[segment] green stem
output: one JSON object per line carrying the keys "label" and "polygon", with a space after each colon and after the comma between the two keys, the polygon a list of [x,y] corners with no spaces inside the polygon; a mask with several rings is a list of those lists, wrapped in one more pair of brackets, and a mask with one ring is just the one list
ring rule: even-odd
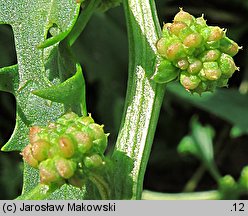
{"label": "green stem", "polygon": [[[183,190],[183,192],[190,192],[194,191],[202,177],[206,170],[206,166],[203,164],[201,164],[195,172],[193,176],[191,178],[186,184]],[[218,155],[217,159],[220,164],[221,160],[220,162],[221,157],[220,154],[223,149],[224,138],[228,136],[229,129],[228,128],[228,127],[224,127],[224,129],[218,134],[218,138],[217,139],[216,144],[214,147],[215,156]]]}
{"label": "green stem", "polygon": [[205,165],[201,164],[195,172],[194,174],[186,184],[183,190],[183,192],[190,192],[194,191],[203,175],[205,173],[206,169]]}
{"label": "green stem", "polygon": [[121,167],[125,159],[117,158],[118,152],[124,152],[132,161],[132,165],[130,165],[131,173],[121,180],[117,179],[117,181],[121,181],[122,187],[116,195],[118,199],[125,199],[129,193],[130,188],[127,186],[131,175],[132,182],[130,199],[141,199],[141,195],[143,190],[143,181],[146,168],[149,157],[160,110],[164,95],[164,86],[154,83],[149,77],[155,72],[156,54],[156,50],[155,45],[161,33],[161,31],[157,17],[154,0],[125,0],[123,1],[128,29],[129,45],[129,73],[126,100],[124,113],[113,157],[117,168],[116,175],[118,175],[118,167]]}
{"label": "green stem", "polygon": [[142,199],[147,200],[216,200],[220,199],[220,195],[218,191],[213,190],[213,191],[200,192],[184,193],[177,193],[173,194],[156,192],[145,190],[144,190],[142,195]]}
{"label": "green stem", "polygon": [[101,1],[102,0],[90,0],[85,7],[81,13],[74,27],[70,33],[67,38],[70,46],[73,45],[84,29],[86,25],[90,19],[92,15],[95,11],[96,9],[99,5]]}
{"label": "green stem", "polygon": [[215,163],[214,163],[209,167],[209,171],[212,176],[216,182],[220,182],[219,181],[222,177]]}

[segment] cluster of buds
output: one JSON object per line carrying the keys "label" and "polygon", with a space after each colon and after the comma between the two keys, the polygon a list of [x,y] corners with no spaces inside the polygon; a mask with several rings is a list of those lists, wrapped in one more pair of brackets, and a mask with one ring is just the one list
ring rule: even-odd
{"label": "cluster of buds", "polygon": [[40,183],[48,185],[52,183],[59,185],[67,182],[75,186],[81,187],[84,183],[85,177],[91,172],[98,169],[101,169],[104,164],[104,152],[107,146],[107,136],[109,135],[104,133],[103,126],[96,124],[91,116],[84,117],[80,117],[71,111],[59,118],[56,123],[51,123],[46,127],[33,126],[30,129],[29,137],[30,143],[23,149],[22,154],[24,161],[33,167],[39,169],[40,179]]}
{"label": "cluster of buds", "polygon": [[227,37],[225,31],[219,27],[215,26],[208,26],[203,17],[204,16],[196,18],[181,9],[176,15],[173,22],[164,24],[162,32],[162,37],[156,44],[159,55],[159,63],[156,71],[152,78],[155,81],[159,83],[166,83],[178,77],[180,81],[187,91],[200,93],[207,91],[212,91],[217,87],[227,86],[228,80],[238,68],[235,64],[232,57],[237,54],[237,53],[240,48],[237,43]]}

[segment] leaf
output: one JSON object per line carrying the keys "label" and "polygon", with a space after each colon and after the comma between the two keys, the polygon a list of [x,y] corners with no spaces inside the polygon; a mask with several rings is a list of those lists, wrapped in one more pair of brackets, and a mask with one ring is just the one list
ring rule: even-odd
{"label": "leaf", "polygon": [[[32,91],[49,87],[53,84],[58,84],[66,80],[74,70],[71,65],[71,63],[66,66],[60,67],[61,61],[58,56],[59,51],[57,42],[66,36],[74,24],[79,12],[80,5],[73,0],[39,0],[35,2],[36,3],[26,0],[13,1],[8,0],[0,2],[0,23],[10,24],[14,32],[18,66],[14,66],[1,69],[1,76],[7,79],[6,81],[0,80],[2,90],[9,91],[15,95],[17,104],[16,126],[10,140],[2,149],[6,151],[21,150],[28,144],[28,133],[30,125],[45,125],[49,122],[53,121],[63,114],[66,108],[62,104],[56,103],[48,103],[48,101],[32,94]],[[26,193],[34,188],[38,184],[39,180],[37,170],[31,168],[25,164],[24,173],[23,193]],[[46,40],[48,31],[52,26],[55,30],[53,36],[56,38],[50,39],[51,43],[49,45],[56,43],[55,45],[45,49],[38,49],[38,45]],[[49,61],[53,59],[55,63],[52,67]],[[14,74],[18,71],[18,76],[12,75],[12,71]],[[10,85],[5,82],[10,81],[12,84]],[[80,107],[79,100],[76,106]],[[64,35],[56,37],[59,34]]]}
{"label": "leaf", "polygon": [[198,154],[197,156],[208,166],[211,166],[213,163],[214,156],[213,151],[213,145],[212,141],[213,137],[213,129],[208,126],[204,127],[194,119],[193,118],[191,126],[192,130],[192,137],[196,147]]}
{"label": "leaf", "polygon": [[133,193],[132,189],[135,183],[134,182],[131,173],[134,167],[134,161],[123,152],[116,150],[115,151],[111,159],[114,163],[112,168],[113,170],[111,177],[113,184],[113,188],[112,186],[113,192],[113,197],[118,200],[121,199],[128,200],[132,198],[133,197]]}
{"label": "leaf", "polygon": [[208,126],[203,126],[198,122],[196,118],[193,118],[191,122],[191,134],[184,137],[181,141],[178,146],[178,152],[181,153],[189,153],[193,155],[203,162],[203,163],[217,181],[220,177],[220,175],[217,169],[214,161],[213,142],[212,142],[214,135],[214,131],[212,127]]}
{"label": "leaf", "polygon": [[18,80],[18,67],[17,65],[13,65],[8,67],[0,68],[0,81],[1,79],[0,86],[0,91],[10,92],[10,93],[14,94],[14,93],[18,87],[16,84],[17,84]]}
{"label": "leaf", "polygon": [[[52,45],[60,41],[66,37],[69,33],[73,27],[77,19],[79,13],[80,7],[80,3],[76,3],[76,1],[54,0],[36,1],[36,4],[30,4],[30,1],[24,0],[14,2],[12,1],[8,0],[6,1],[2,1],[0,7],[0,23],[5,23],[13,25],[17,23],[22,23],[29,22],[29,25],[34,24],[39,20],[40,26],[44,26],[43,32],[43,36],[46,36],[50,27],[55,26],[58,32],[55,36],[44,41],[39,45],[40,48],[44,48],[48,46]],[[13,14],[10,17],[9,14]]]}
{"label": "leaf", "polygon": [[199,153],[197,148],[196,145],[197,145],[192,137],[193,136],[188,135],[184,137],[183,137],[178,146],[177,149],[180,154],[191,154],[197,157],[198,157]]}
{"label": "leaf", "polygon": [[65,8],[70,9],[71,5],[70,1],[65,2],[61,2],[61,0],[53,0],[51,10],[50,9],[48,20],[50,27],[53,27],[54,24],[56,24],[56,28],[59,33],[50,38],[47,39],[43,42],[38,45],[39,48],[45,48],[65,39],[66,37],[71,31],[77,20],[78,15],[80,10],[80,3],[77,4],[76,10],[74,14],[69,13],[68,16],[72,15],[72,16],[65,19],[64,14],[59,14],[56,12],[65,10],[63,9]]}
{"label": "leaf", "polygon": [[194,117],[191,122],[191,130],[192,130],[191,134],[184,137],[183,138],[180,142],[178,146],[178,149],[179,153],[186,154],[184,153],[189,153],[195,156],[206,164],[211,164],[213,161],[213,145],[212,141],[213,137],[213,130],[210,126],[203,127]]}
{"label": "leaf", "polygon": [[161,61],[159,60],[156,67],[157,67],[155,72],[151,79],[152,79],[156,82],[161,84],[170,82],[171,81],[177,78],[179,74],[179,70],[173,65],[172,64],[171,62],[167,60]]}
{"label": "leaf", "polygon": [[248,131],[248,111],[247,113],[248,107],[248,95],[243,95],[238,92],[238,90],[232,89],[219,89],[212,93],[205,93],[200,96],[195,94],[193,95],[190,94],[182,88],[179,84],[172,83],[167,85],[167,89],[170,93],[174,95],[184,103],[184,102],[192,104],[192,105],[202,109],[215,115],[225,120],[238,127],[243,131]]}
{"label": "leaf", "polygon": [[61,83],[57,85],[42,89],[34,90],[32,93],[36,95],[45,99],[52,100],[50,101],[66,104],[70,104],[70,105],[78,103],[80,101],[84,102],[85,100],[85,86],[84,79],[82,74],[82,70],[81,66],[77,63],[77,70],[74,76],[73,76],[62,83]]}
{"label": "leaf", "polygon": [[[47,199],[52,200],[81,200],[85,199],[86,193],[86,189],[84,186],[82,189],[74,187],[70,185],[65,184],[58,190],[57,190],[48,197]],[[92,197],[94,197],[93,195]]]}

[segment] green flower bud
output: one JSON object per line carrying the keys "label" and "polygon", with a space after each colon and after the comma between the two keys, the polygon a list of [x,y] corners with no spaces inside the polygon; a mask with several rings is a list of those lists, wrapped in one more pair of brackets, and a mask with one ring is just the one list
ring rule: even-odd
{"label": "green flower bud", "polygon": [[194,21],[194,17],[187,12],[183,11],[184,10],[180,8],[180,11],[175,15],[174,20],[174,21],[179,22],[183,22],[187,24],[189,27]]}
{"label": "green flower bud", "polygon": [[201,81],[199,77],[194,75],[192,75],[186,72],[182,72],[180,76],[180,83],[184,86],[186,90],[194,90],[199,85]]}
{"label": "green flower bud", "polygon": [[232,176],[228,175],[227,175],[220,179],[219,184],[219,189],[221,193],[222,197],[222,199],[237,199],[238,197],[237,187],[238,187],[237,183],[235,181]]}
{"label": "green flower bud", "polygon": [[97,139],[93,141],[93,143],[94,151],[102,153],[104,153],[105,150],[107,145],[107,139],[108,135],[106,135],[101,139]]}
{"label": "green flower bud", "polygon": [[213,41],[217,41],[221,39],[222,37],[223,39],[224,33],[223,29],[219,28],[221,27],[215,26],[210,26],[208,27],[210,30],[207,40],[209,42]]}
{"label": "green flower bud", "polygon": [[76,131],[81,130],[79,129],[81,128],[76,125],[72,125],[72,124],[63,132],[69,134],[76,132]]}
{"label": "green flower bud", "polygon": [[206,82],[209,81],[206,76],[204,68],[203,70],[202,68],[198,74],[198,76],[202,81]]}
{"label": "green flower bud", "polygon": [[201,45],[203,39],[201,35],[197,33],[193,33],[189,35],[184,39],[183,44],[187,47],[191,48],[195,48]]}
{"label": "green flower bud", "polygon": [[95,140],[92,142],[97,145],[98,151],[103,153],[105,151],[107,144],[107,136],[104,132],[103,130],[103,126],[101,126],[95,123],[91,124],[90,123],[89,127],[92,131],[92,133],[91,133]]}
{"label": "green flower bud", "polygon": [[209,41],[211,42],[206,42],[205,46],[207,50],[208,49],[219,49],[220,45],[220,41]]}
{"label": "green flower bud", "polygon": [[155,82],[162,83],[166,83],[174,79],[178,76],[179,72],[177,68],[168,60],[164,59],[166,60],[162,60],[159,64],[155,74],[154,74],[152,78]]}
{"label": "green flower bud", "polygon": [[205,40],[208,42],[214,42],[218,41],[223,38],[224,34],[224,31],[220,28],[216,26],[208,26],[206,27],[201,29],[200,32],[204,39]]}
{"label": "green flower bud", "polygon": [[237,43],[227,37],[224,37],[224,38],[220,40],[220,50],[225,53],[231,56],[232,57],[237,54],[240,48]]}
{"label": "green flower bud", "polygon": [[196,26],[196,30],[200,31],[201,29],[207,27],[206,21],[203,16],[201,17],[196,18],[195,22]]}
{"label": "green flower bud", "polygon": [[174,23],[170,25],[169,29],[172,35],[173,34],[177,36],[179,36],[180,33],[183,29],[188,28],[187,24],[186,24],[183,22],[174,22]]}
{"label": "green flower bud", "polygon": [[183,46],[181,42],[177,42],[177,40],[175,43],[171,43],[167,48],[165,54],[166,58],[169,60],[173,61],[180,58],[185,57],[185,51]]}
{"label": "green flower bud", "polygon": [[32,152],[33,156],[36,160],[41,161],[45,160],[48,156],[48,152],[50,147],[50,145],[47,141],[43,140],[39,140],[35,142],[34,142],[32,146]]}
{"label": "green flower bud", "polygon": [[86,126],[87,126],[92,123],[94,123],[94,121],[90,114],[89,115],[89,116],[84,117],[80,117],[77,121],[77,122]]}
{"label": "green flower bud", "polygon": [[206,42],[207,41],[208,41],[209,36],[211,32],[211,29],[207,26],[205,27],[200,29],[200,33]]}
{"label": "green flower bud", "polygon": [[21,153],[22,156],[24,161],[28,163],[31,167],[38,168],[38,161],[33,157],[32,152],[32,148],[31,144],[30,144],[26,146]]}
{"label": "green flower bud", "polygon": [[84,163],[87,168],[93,168],[98,167],[102,165],[103,165],[103,161],[100,155],[96,154],[93,155],[85,158]]}
{"label": "green flower bud", "polygon": [[228,188],[233,187],[234,187],[236,183],[232,176],[228,175],[227,175],[223,177],[220,182],[221,186],[222,187],[223,187],[227,188],[228,186]]}
{"label": "green flower bud", "polygon": [[55,164],[57,171],[62,178],[67,179],[71,178],[73,176],[77,166],[75,162],[67,159],[61,158],[59,158],[55,160]]}
{"label": "green flower bud", "polygon": [[105,126],[101,125],[95,123],[93,123],[89,125],[89,127],[92,131],[92,133],[91,133],[95,140],[96,139],[103,139],[105,138],[105,134],[103,128]]}
{"label": "green flower bud", "polygon": [[194,31],[190,28],[189,27],[182,29],[179,33],[178,38],[182,41],[183,41],[190,35],[194,33]]}
{"label": "green flower bud", "polygon": [[189,63],[187,59],[185,58],[181,58],[183,59],[179,59],[176,64],[176,66],[182,70],[186,70],[189,66]]}
{"label": "green flower bud", "polygon": [[75,149],[74,144],[72,139],[68,136],[62,135],[64,136],[60,137],[58,143],[59,141],[59,149],[63,157],[68,158],[72,157],[74,155]]}
{"label": "green flower bud", "polygon": [[245,166],[242,170],[241,175],[239,179],[239,183],[242,188],[242,189],[247,190],[248,190],[248,166]]}
{"label": "green flower bud", "polygon": [[32,126],[29,131],[29,139],[31,144],[38,140],[39,138],[38,134],[41,130],[40,127],[36,126]]}
{"label": "green flower bud", "polygon": [[72,176],[72,177],[68,179],[68,182],[72,185],[76,187],[81,188],[83,187],[85,183],[85,179],[82,178],[82,176],[79,176],[76,175]]}
{"label": "green flower bud", "polygon": [[164,23],[163,26],[162,31],[168,31],[170,28],[172,24],[173,23]]}
{"label": "green flower bud", "polygon": [[90,174],[91,170],[105,163],[103,154],[107,146],[107,134],[104,133],[103,126],[96,124],[90,115],[86,117],[79,117],[74,113],[68,113],[59,118],[56,123],[49,123],[48,127],[39,127],[35,126],[31,128],[29,136],[32,141],[21,153],[25,161],[32,167],[39,168],[40,176],[40,182],[43,184],[53,184],[60,185],[66,182],[82,187],[88,174]]}
{"label": "green flower bud", "polygon": [[62,181],[62,179],[56,169],[54,161],[52,159],[48,159],[46,160],[41,162],[39,166],[40,174],[40,182],[43,184],[48,184],[46,185],[53,183],[58,183]]}
{"label": "green flower bud", "polygon": [[56,133],[53,131],[54,132],[50,132],[49,137],[49,139],[44,139],[48,141],[49,141],[50,145],[50,148],[48,152],[48,157],[51,158],[58,154],[59,150],[58,141],[61,135],[59,134],[61,133]]}
{"label": "green flower bud", "polygon": [[223,53],[220,58],[219,62],[220,68],[222,72],[222,75],[227,78],[230,78],[235,71],[236,70],[238,69],[235,64],[232,57],[228,55]]}
{"label": "green flower bud", "polygon": [[161,38],[157,43],[156,45],[157,49],[158,52],[161,56],[166,57],[166,39],[165,38]]}
{"label": "green flower bud", "polygon": [[169,28],[170,30],[171,23],[165,23],[163,26],[162,33],[163,37],[166,37],[164,38],[169,37],[170,37],[170,33]]}
{"label": "green flower bud", "polygon": [[[200,94],[206,91],[213,91],[216,87],[227,86],[228,80],[237,68],[232,58],[230,57],[236,54],[240,48],[235,42],[226,37],[224,30],[216,26],[208,26],[203,17],[196,18],[180,9],[180,11],[175,17],[173,23],[164,24],[162,38],[158,41],[157,45],[159,56],[156,70],[152,78],[155,82],[162,83],[166,83],[175,79],[179,76],[181,84],[188,90],[192,92],[196,92]],[[223,57],[223,53],[231,56],[228,57]]]}
{"label": "green flower bud", "polygon": [[187,70],[190,74],[195,74],[199,73],[199,72],[202,68],[203,65],[201,61],[197,59],[193,58],[190,58],[189,61],[190,62],[189,66]]}
{"label": "green flower bud", "polygon": [[74,136],[76,141],[77,141],[78,145],[78,149],[82,154],[83,152],[83,154],[87,152],[92,148],[93,144],[93,140],[92,136],[90,136],[89,132],[85,131],[81,131],[74,134]]}
{"label": "green flower bud", "polygon": [[211,80],[218,80],[220,78],[221,74],[222,74],[217,62],[204,62],[203,65],[203,72],[204,70],[203,74],[205,75],[203,75],[206,79]]}
{"label": "green flower bud", "polygon": [[76,114],[72,112],[69,112],[60,117],[57,121],[58,124],[63,125],[68,125],[72,123],[78,118],[77,114]]}
{"label": "green flower bud", "polygon": [[219,50],[215,49],[214,50],[210,50],[206,51],[202,54],[201,59],[203,62],[211,62],[215,61],[220,58],[221,52]]}

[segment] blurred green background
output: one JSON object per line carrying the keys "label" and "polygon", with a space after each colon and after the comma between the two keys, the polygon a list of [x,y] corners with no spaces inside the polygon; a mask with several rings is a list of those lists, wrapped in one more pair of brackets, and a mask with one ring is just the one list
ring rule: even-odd
{"label": "blurred green background", "polygon": [[[227,35],[244,48],[235,56],[236,64],[241,68],[230,80],[228,89],[217,91],[213,94],[207,94],[203,97],[191,96],[177,85],[168,85],[157,129],[144,183],[144,188],[156,191],[167,192],[181,192],[194,173],[199,171],[200,162],[196,158],[180,155],[177,151],[177,147],[181,139],[190,132],[190,119],[196,115],[201,123],[211,125],[215,131],[214,143],[216,163],[222,175],[229,174],[238,179],[242,167],[248,164],[248,135],[248,60],[247,44],[248,30],[247,16],[248,12],[248,1],[244,0],[200,0],[196,1],[156,0],[159,16],[161,22],[170,22],[181,7],[195,16],[200,16],[204,12],[208,25],[216,25],[228,29]],[[120,124],[125,97],[128,62],[128,45],[125,21],[122,7],[117,7],[104,14],[96,13],[87,26],[85,30],[73,47],[76,56],[83,66],[87,87],[87,101],[88,109],[96,121],[105,125],[105,130],[111,133],[109,139],[110,145],[114,145]],[[21,192],[22,180],[22,161],[18,152],[5,153],[1,151],[0,156],[0,199],[13,199]],[[0,92],[0,147],[10,138],[15,125],[15,98],[8,93]],[[14,43],[13,32],[9,26],[0,25],[0,68],[17,63]],[[216,183],[207,172],[202,172],[196,191],[216,189]]]}

